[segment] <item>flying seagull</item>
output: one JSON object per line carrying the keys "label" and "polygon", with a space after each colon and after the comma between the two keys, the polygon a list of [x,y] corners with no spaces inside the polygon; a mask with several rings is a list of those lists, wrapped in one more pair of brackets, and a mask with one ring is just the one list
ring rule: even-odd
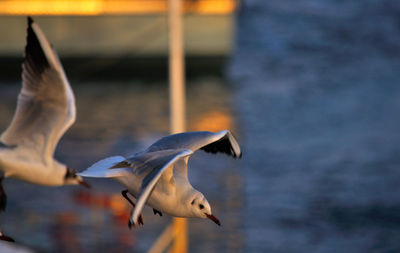
{"label": "flying seagull", "polygon": [[[121,193],[134,207],[128,223],[129,227],[139,224],[143,224],[143,220],[140,214],[145,204],[150,205],[153,209],[154,213],[162,214],[163,213],[178,217],[191,217],[208,218],[220,225],[219,221],[212,213],[209,203],[202,193],[193,188],[188,179],[187,166],[189,157],[195,152],[200,149],[207,152],[216,153],[221,152],[237,158],[241,158],[241,150],[236,140],[228,130],[224,130],[216,133],[210,132],[188,132],[171,135],[161,138],[144,151],[137,154],[129,158],[118,156],[109,157],[94,164],[86,170],[77,174],[86,177],[114,178],[127,188]],[[127,196],[128,191],[137,200],[135,205]]]}
{"label": "flying seagull", "polygon": [[75,121],[76,113],[74,94],[67,79],[60,61],[56,53],[52,48],[42,31],[32,18],[28,17],[27,42],[25,49],[25,56],[22,68],[22,88],[19,94],[16,111],[11,123],[0,137],[0,170],[2,174],[0,181],[0,209],[4,210],[6,206],[6,195],[1,183],[4,178],[10,177],[36,184],[48,186],[56,186],[80,184],[89,188],[89,185],[72,169],[54,159],[53,154],[59,140],[65,132]]}

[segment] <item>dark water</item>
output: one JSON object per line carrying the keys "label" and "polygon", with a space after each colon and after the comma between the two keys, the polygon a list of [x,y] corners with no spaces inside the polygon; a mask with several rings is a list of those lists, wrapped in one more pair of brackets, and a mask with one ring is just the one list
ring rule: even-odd
{"label": "dark water", "polygon": [[400,189],[398,185],[400,174],[400,14],[400,1],[278,1],[246,0],[239,13],[236,51],[228,72],[235,87],[235,103],[244,143],[244,157],[242,167],[245,189],[244,222],[245,252],[400,252]]}

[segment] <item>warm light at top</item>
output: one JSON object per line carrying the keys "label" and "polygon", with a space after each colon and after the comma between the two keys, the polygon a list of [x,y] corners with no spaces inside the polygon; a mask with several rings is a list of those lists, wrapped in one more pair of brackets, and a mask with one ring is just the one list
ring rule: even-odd
{"label": "warm light at top", "polygon": [[224,129],[234,129],[233,117],[230,113],[219,111],[210,111],[205,113],[199,117],[195,118],[194,121],[193,125],[190,125],[190,130],[193,131],[211,131],[215,132],[220,131]]}
{"label": "warm light at top", "polygon": [[[128,14],[150,14],[165,13],[167,9],[167,0],[119,0],[115,1],[109,0],[0,0],[0,15],[105,15]],[[185,0],[183,4],[185,12],[189,12],[199,14],[228,14],[234,11],[236,3],[235,0]]]}

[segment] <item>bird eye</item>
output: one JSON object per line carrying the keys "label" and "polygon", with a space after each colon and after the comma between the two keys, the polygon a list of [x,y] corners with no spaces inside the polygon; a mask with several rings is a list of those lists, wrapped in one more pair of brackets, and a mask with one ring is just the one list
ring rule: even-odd
{"label": "bird eye", "polygon": [[204,207],[204,205],[200,204],[199,207],[201,209],[205,208]]}

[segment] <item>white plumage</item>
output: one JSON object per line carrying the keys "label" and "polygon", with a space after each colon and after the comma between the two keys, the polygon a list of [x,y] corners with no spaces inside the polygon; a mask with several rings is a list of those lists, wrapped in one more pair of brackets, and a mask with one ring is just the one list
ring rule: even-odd
{"label": "white plumage", "polygon": [[143,152],[137,154],[132,157],[126,159],[121,156],[115,156],[107,158],[96,163],[84,171],[77,174],[87,177],[93,177],[114,178],[126,187],[128,192],[137,199],[136,204],[131,216],[129,224],[133,224],[142,223],[139,218],[144,205],[147,204],[154,208],[156,212],[163,212],[173,216],[184,217],[193,217],[208,218],[220,225],[218,219],[212,214],[210,205],[202,193],[193,188],[188,180],[187,173],[187,165],[189,157],[196,151],[200,149],[213,153],[222,152],[237,158],[241,157],[241,153],[239,145],[233,136],[229,131],[226,130],[215,133],[211,132],[189,132],[171,135],[160,139]]}

